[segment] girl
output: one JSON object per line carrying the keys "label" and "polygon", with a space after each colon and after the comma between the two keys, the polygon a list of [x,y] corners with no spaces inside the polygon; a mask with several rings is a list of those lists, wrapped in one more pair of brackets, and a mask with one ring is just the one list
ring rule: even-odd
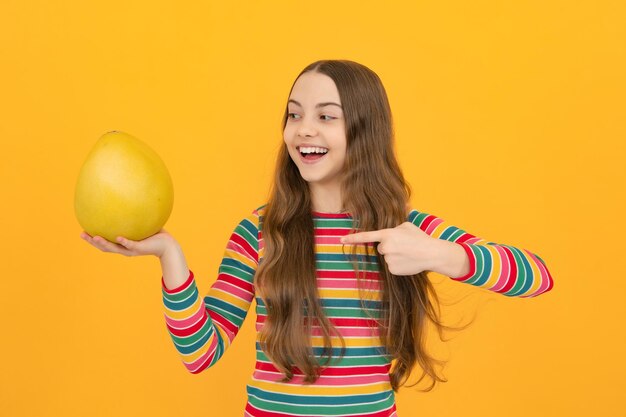
{"label": "girl", "polygon": [[441,380],[436,371],[436,360],[425,352],[424,331],[428,321],[441,331],[437,297],[425,273],[435,271],[457,280],[510,296],[532,297],[552,289],[552,278],[543,260],[529,251],[485,241],[443,221],[436,216],[408,209],[409,190],[394,155],[391,112],[384,87],[376,74],[364,66],[350,61],[317,61],[302,70],[290,91],[283,121],[284,143],[279,153],[274,183],[268,203],[254,211],[237,226],[227,245],[217,280],[202,300],[178,242],[164,230],[144,240],[134,242],[119,236],[116,244],[83,233],[82,237],[100,250],[128,255],[156,255],[161,261],[166,326],[189,372],[198,373],[216,363],[236,336],[252,302],[256,300],[257,362],[247,389],[246,416],[396,416],[394,394],[417,366],[433,385]]}

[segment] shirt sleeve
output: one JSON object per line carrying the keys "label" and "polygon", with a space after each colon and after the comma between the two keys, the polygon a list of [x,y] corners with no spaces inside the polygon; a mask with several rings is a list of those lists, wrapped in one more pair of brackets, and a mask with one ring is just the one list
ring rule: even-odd
{"label": "shirt sleeve", "polygon": [[162,289],[166,326],[176,348],[189,372],[198,373],[216,363],[222,356],[237,334],[246,316],[254,296],[253,278],[258,265],[258,230],[259,218],[258,211],[254,211],[250,216],[240,222],[232,234],[227,244],[223,258],[218,271],[218,277],[202,301],[199,295],[193,272],[189,270],[189,277],[179,288],[167,289],[162,278]]}
{"label": "shirt sleeve", "polygon": [[412,210],[409,214],[408,221],[412,223],[431,236],[456,243],[463,247],[469,257],[470,269],[466,275],[452,279],[490,290],[508,296],[533,297],[553,289],[553,280],[544,260],[528,250],[487,241],[466,232],[458,227],[448,224],[443,220],[433,215]]}

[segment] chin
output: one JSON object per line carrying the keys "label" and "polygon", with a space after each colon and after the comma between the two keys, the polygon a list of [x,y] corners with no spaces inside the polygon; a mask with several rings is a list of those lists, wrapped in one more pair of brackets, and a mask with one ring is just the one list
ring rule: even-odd
{"label": "chin", "polygon": [[307,182],[308,183],[313,183],[318,182],[321,180],[318,177],[310,175],[302,175],[302,171],[300,174],[303,180]]}

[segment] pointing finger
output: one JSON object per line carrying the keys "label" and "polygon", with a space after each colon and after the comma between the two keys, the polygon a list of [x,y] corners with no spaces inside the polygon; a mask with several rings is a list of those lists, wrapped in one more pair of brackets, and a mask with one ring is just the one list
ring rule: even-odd
{"label": "pointing finger", "polygon": [[361,232],[348,235],[341,238],[342,243],[352,244],[365,243],[375,242],[379,242],[383,239],[384,235],[384,230],[379,230],[375,231]]}

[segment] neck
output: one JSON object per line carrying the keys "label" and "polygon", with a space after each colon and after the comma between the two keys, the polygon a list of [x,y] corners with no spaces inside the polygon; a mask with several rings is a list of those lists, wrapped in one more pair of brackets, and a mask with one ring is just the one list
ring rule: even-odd
{"label": "neck", "polygon": [[327,185],[313,184],[309,184],[310,194],[311,192],[312,208],[313,211],[329,213],[340,213],[344,210],[340,184]]}

